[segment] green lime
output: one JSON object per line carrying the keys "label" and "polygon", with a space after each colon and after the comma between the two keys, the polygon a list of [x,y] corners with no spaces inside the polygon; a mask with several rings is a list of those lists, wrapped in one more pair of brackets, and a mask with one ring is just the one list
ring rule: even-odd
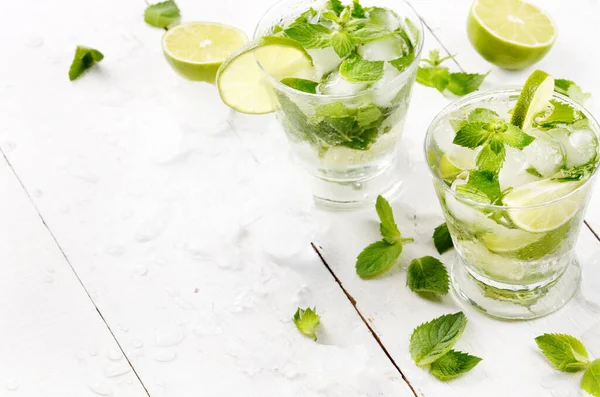
{"label": "green lime", "polygon": [[453,179],[465,170],[476,168],[475,159],[476,155],[474,151],[466,148],[459,148],[456,152],[450,153],[446,153],[440,158],[439,167],[440,175],[442,179]]}
{"label": "green lime", "polygon": [[236,49],[245,44],[248,40],[244,32],[236,28],[218,23],[196,22],[190,22],[173,27],[164,34],[162,41],[163,51],[172,68],[185,78],[192,80],[214,83],[217,71],[223,61]]}
{"label": "green lime", "polygon": [[311,58],[298,42],[288,38],[282,37],[267,36],[256,40],[231,55],[220,67],[217,76],[217,84],[221,98],[225,104],[237,111],[250,114],[262,114],[274,111],[277,102],[273,95],[267,76],[261,69],[261,67],[275,79],[296,78],[310,79],[315,76]]}
{"label": "green lime", "polygon": [[528,261],[537,260],[555,251],[560,245],[570,227],[570,222],[564,225],[551,231],[544,233],[533,233],[518,229],[509,229],[502,227],[497,228],[491,233],[484,235],[482,239],[490,251],[505,256],[509,256],[524,261]]}
{"label": "green lime", "polygon": [[511,124],[521,128],[529,127],[532,123],[536,114],[544,110],[548,105],[554,91],[554,78],[541,70],[535,70],[528,78],[519,96],[511,117]]}
{"label": "green lime", "polygon": [[488,61],[500,67],[508,69],[521,69],[532,65],[540,60],[551,48],[556,38],[556,30],[554,24],[549,17],[538,8],[520,0],[474,0],[467,22],[467,30],[470,41],[479,54]]}
{"label": "green lime", "polygon": [[[513,223],[520,229],[534,233],[542,233],[556,229],[570,221],[573,217],[583,206],[586,192],[575,192],[585,181],[567,181],[561,182],[547,179],[526,184],[515,188],[504,197],[503,202],[508,207],[507,212]],[[530,208],[509,208],[512,207],[524,207],[541,205],[542,206]]]}

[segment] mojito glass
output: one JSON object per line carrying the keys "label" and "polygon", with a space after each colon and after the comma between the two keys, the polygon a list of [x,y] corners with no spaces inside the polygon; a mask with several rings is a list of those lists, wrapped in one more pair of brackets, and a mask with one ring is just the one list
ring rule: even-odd
{"label": "mojito glass", "polygon": [[[278,80],[263,69],[266,81],[272,86],[277,103],[277,115],[290,142],[296,161],[311,174],[316,202],[329,206],[354,207],[370,203],[380,194],[389,196],[398,191],[401,181],[395,156],[397,145],[400,139],[422,48],[423,30],[419,19],[410,6],[401,0],[363,0],[357,12],[352,2],[343,5],[343,10],[332,10],[332,2],[303,0],[284,0],[274,5],[260,21],[255,32],[255,38],[282,35],[298,39],[312,59],[313,69],[307,79]],[[312,42],[307,44],[298,36],[307,25],[324,27],[325,35],[332,34],[352,38],[347,51],[330,43],[316,45]]]}
{"label": "mojito glass", "polygon": [[[456,251],[455,262],[452,269],[452,283],[459,296],[490,315],[503,318],[524,319],[542,316],[559,308],[571,298],[579,286],[580,270],[574,251],[599,160],[599,126],[587,109],[565,96],[554,93],[547,109],[535,117],[532,125],[523,127],[520,133],[509,122],[521,90],[511,88],[473,94],[447,107],[433,121],[427,133],[425,149],[434,184]],[[508,128],[529,137],[520,146],[513,141],[496,148],[504,158],[495,174],[485,170],[485,156],[493,156],[495,152],[481,153],[489,148],[484,145],[472,149],[459,144],[471,122],[483,114],[492,115],[491,130],[502,131]]]}

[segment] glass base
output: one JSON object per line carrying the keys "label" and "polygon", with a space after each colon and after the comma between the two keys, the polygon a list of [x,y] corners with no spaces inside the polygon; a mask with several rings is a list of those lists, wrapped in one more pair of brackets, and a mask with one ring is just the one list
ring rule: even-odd
{"label": "glass base", "polygon": [[318,206],[324,207],[329,209],[344,210],[351,210],[371,205],[375,202],[378,195],[384,196],[387,200],[391,200],[399,195],[402,191],[403,173],[408,167],[408,160],[401,160],[401,156],[397,156],[389,166],[376,174],[367,178],[351,181],[334,181],[311,176],[313,193],[315,202]]}
{"label": "glass base", "polygon": [[516,290],[514,285],[510,286],[506,285],[506,289],[486,284],[473,277],[467,270],[460,255],[456,254],[451,273],[451,278],[453,289],[458,296],[479,310],[493,317],[502,319],[525,320],[545,316],[559,309],[571,299],[578,289],[581,281],[581,269],[577,257],[573,257],[563,273],[545,285],[526,290],[522,289]]}

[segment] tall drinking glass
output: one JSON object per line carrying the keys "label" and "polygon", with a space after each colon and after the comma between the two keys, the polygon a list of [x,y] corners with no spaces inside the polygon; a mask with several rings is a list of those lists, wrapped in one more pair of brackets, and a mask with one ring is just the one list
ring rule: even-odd
{"label": "tall drinking glass", "polygon": [[[400,71],[386,63],[382,78],[369,85],[350,84],[338,75],[337,68],[323,74],[323,80],[327,80],[327,92],[311,93],[301,91],[284,84],[263,70],[278,102],[277,115],[289,140],[296,160],[311,176],[315,201],[326,206],[347,208],[358,207],[373,202],[379,194],[391,196],[399,190],[402,181],[397,166],[396,150],[401,136],[423,44],[423,30],[420,20],[411,7],[402,0],[364,0],[360,2],[366,10],[369,6],[384,7],[396,13],[405,29],[410,29],[414,36],[414,58]],[[254,34],[255,38],[271,35],[275,26],[286,26],[319,2],[308,0],[283,0],[268,10],[259,23]],[[327,68],[328,62],[336,63],[333,49],[307,49],[317,67]],[[385,53],[388,49],[383,45],[380,49],[383,59],[389,59]],[[405,25],[406,17],[411,27]]]}
{"label": "tall drinking glass", "polygon": [[553,100],[571,106],[582,118],[581,123],[544,130],[525,129],[535,140],[522,150],[506,146],[506,158],[499,174],[499,183],[503,193],[502,199],[492,204],[480,202],[465,194],[460,188],[470,176],[468,169],[475,166],[474,161],[477,151],[454,145],[453,141],[458,125],[475,108],[490,108],[508,121],[521,89],[502,89],[472,94],[446,107],[433,121],[428,130],[425,142],[426,155],[433,181],[456,252],[451,278],[455,291],[467,302],[495,317],[517,319],[525,319],[543,316],[560,308],[571,298],[578,288],[580,280],[580,267],[574,251],[596,173],[598,159],[599,125],[584,107],[565,96],[555,93]]}

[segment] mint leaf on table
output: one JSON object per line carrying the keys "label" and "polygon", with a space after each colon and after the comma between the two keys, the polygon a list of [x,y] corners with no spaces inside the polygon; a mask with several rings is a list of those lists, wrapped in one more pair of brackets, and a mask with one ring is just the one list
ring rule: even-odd
{"label": "mint leaf on table", "polygon": [[600,397],[600,359],[595,359],[589,366],[583,376],[581,383],[581,388],[587,392],[591,395],[595,397]]}
{"label": "mint leaf on table", "polygon": [[147,7],[144,13],[144,18],[145,22],[152,26],[160,28],[165,28],[179,20],[180,16],[180,11],[174,0],[166,1],[151,5]]}
{"label": "mint leaf on table", "polygon": [[300,23],[283,30],[287,36],[301,44],[303,47],[308,49],[323,48],[327,47],[331,45],[331,30],[324,26],[319,24]]}
{"label": "mint leaf on table", "polygon": [[298,78],[284,78],[280,82],[290,87],[303,92],[311,93],[316,94],[316,89],[319,83],[309,80]]}
{"label": "mint leaf on table", "polygon": [[313,338],[316,342],[317,338],[316,333],[316,329],[320,324],[320,316],[316,314],[316,308],[309,308],[304,309],[298,308],[293,318],[294,323],[297,329],[304,335]]}
{"label": "mint leaf on table", "polygon": [[90,48],[82,46],[77,46],[75,54],[69,70],[69,79],[72,81],[76,79],[95,64],[103,59],[104,55],[100,51]]}
{"label": "mint leaf on table", "polygon": [[588,93],[584,93],[580,86],[570,80],[562,79],[555,79],[555,86],[554,90],[559,93],[565,95],[569,97],[575,101],[581,104],[592,95]]}
{"label": "mint leaf on table", "polygon": [[453,248],[453,243],[446,223],[444,223],[435,228],[433,235],[434,244],[437,250],[440,255],[452,248]]}
{"label": "mint leaf on table", "polygon": [[383,75],[384,61],[369,61],[362,59],[359,55],[355,55],[344,60],[340,66],[339,73],[344,79],[352,83],[372,83],[380,79]]}
{"label": "mint leaf on table", "polygon": [[361,5],[359,1],[360,0],[353,0],[352,11],[352,17],[357,18],[364,18],[366,17],[364,9]]}
{"label": "mint leaf on table", "polygon": [[402,251],[402,243],[390,244],[384,241],[378,241],[368,246],[358,255],[356,265],[356,273],[362,278],[367,279],[376,277],[388,271],[397,261]]}
{"label": "mint leaf on table", "polygon": [[401,234],[395,222],[394,218],[393,211],[389,203],[383,196],[379,195],[376,201],[376,210],[378,215],[380,219],[380,232],[385,242],[389,244],[393,244],[399,240],[400,242]]}
{"label": "mint leaf on table", "polygon": [[344,58],[350,55],[354,51],[355,45],[352,38],[348,32],[342,30],[334,32],[331,36],[331,44],[333,48],[336,53],[340,58]]}
{"label": "mint leaf on table", "polygon": [[587,350],[581,341],[569,335],[563,334],[545,334],[535,338],[536,343],[542,352],[555,367],[561,371],[571,373],[578,372],[585,369],[589,364],[589,360]]}
{"label": "mint leaf on table", "polygon": [[430,373],[440,380],[445,381],[451,380],[469,371],[477,365],[482,359],[459,351],[451,350],[450,351],[433,362],[430,367]]}
{"label": "mint leaf on table", "polygon": [[[419,66],[417,73],[417,82],[423,85],[435,88],[443,93],[446,89],[452,93],[459,96],[463,96],[477,90],[489,73],[485,74],[481,74],[458,72],[450,72],[448,68],[440,65],[445,61],[454,57],[454,55],[450,55],[445,57],[440,57],[439,50],[431,50],[429,54],[429,59],[422,59],[422,62],[430,65],[425,67]],[[416,30],[413,24],[413,30]]]}
{"label": "mint leaf on table", "polygon": [[454,314],[444,315],[428,322],[419,325],[413,332],[410,339],[410,345],[409,349],[412,358],[418,366],[423,366],[432,363],[442,356],[449,352],[456,343],[466,328],[467,320],[463,312],[459,312]]}
{"label": "mint leaf on table", "polygon": [[448,273],[442,262],[435,258],[430,256],[423,256],[425,257],[415,259],[411,262],[407,270],[407,284],[412,291],[420,293],[430,293],[438,296],[447,294],[449,290],[449,278]]}

